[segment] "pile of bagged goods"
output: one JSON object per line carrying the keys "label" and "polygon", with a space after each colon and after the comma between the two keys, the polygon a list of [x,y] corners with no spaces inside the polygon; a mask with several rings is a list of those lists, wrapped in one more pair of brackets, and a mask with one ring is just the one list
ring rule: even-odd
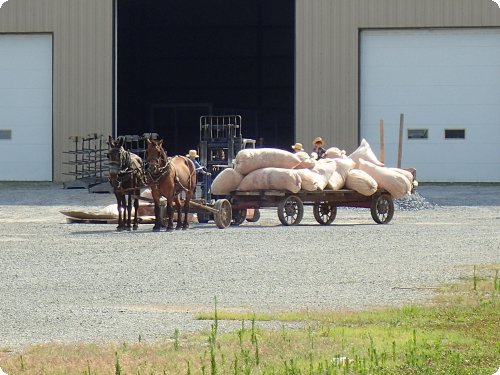
{"label": "pile of bagged goods", "polygon": [[293,193],[301,191],[334,190],[349,189],[366,196],[372,196],[378,188],[386,190],[396,199],[409,195],[416,182],[412,173],[404,169],[387,167],[378,160],[367,141],[363,139],[360,145],[354,152],[347,156],[345,151],[334,147],[328,148],[322,159],[316,160],[303,151],[295,153],[275,148],[247,149],[242,150],[236,155],[233,168],[227,168],[214,179],[211,188],[211,193],[215,195],[227,195],[233,191],[248,191],[272,189],[277,190],[287,190]]}

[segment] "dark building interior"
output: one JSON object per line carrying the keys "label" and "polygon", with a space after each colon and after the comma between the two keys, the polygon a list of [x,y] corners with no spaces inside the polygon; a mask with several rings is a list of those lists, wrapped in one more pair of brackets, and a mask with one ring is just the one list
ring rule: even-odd
{"label": "dark building interior", "polygon": [[117,21],[117,123],[118,135],[154,132],[164,139],[164,145],[170,155],[186,153],[188,149],[199,148],[199,120],[201,115],[241,115],[243,137],[257,139],[257,146],[274,147],[289,149],[294,140],[295,0],[116,0]]}

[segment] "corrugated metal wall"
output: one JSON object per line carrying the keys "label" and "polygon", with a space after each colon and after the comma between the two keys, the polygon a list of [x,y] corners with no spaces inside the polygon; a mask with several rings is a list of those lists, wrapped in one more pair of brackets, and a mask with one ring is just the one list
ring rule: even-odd
{"label": "corrugated metal wall", "polygon": [[[492,0],[296,0],[296,140],[308,145],[314,136],[321,135],[326,139],[327,145],[336,145],[350,151],[358,145],[358,104],[359,100],[358,81],[359,30],[365,28],[482,27],[500,27],[500,10]],[[53,119],[54,141],[54,181],[60,181],[68,179],[61,173],[66,171],[62,163],[62,152],[70,147],[69,136],[95,133],[107,135],[112,133],[113,101],[113,0],[10,0],[0,8],[0,33],[25,32],[53,32],[54,74]]]}
{"label": "corrugated metal wall", "polygon": [[500,8],[491,0],[296,0],[296,140],[310,145],[310,141],[316,136],[323,135],[328,146],[334,145],[352,151],[358,144],[359,119],[358,108],[359,99],[358,88],[358,80],[359,30],[369,28],[423,28],[446,27],[500,27]]}
{"label": "corrugated metal wall", "polygon": [[53,171],[55,181],[68,180],[68,176],[61,174],[69,168],[61,163],[64,159],[62,152],[73,146],[68,137],[74,135],[84,136],[94,133],[106,135],[112,134],[113,94],[113,0],[10,0],[0,8],[0,33],[53,33],[53,41]]}

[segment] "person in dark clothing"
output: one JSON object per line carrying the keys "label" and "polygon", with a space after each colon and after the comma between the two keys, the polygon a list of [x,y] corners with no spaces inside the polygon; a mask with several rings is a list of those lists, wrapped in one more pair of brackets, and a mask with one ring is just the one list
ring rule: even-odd
{"label": "person in dark clothing", "polygon": [[324,142],[322,138],[321,137],[317,137],[313,140],[313,144],[314,148],[311,154],[311,156],[317,160],[322,159],[326,151],[324,147],[323,149]]}

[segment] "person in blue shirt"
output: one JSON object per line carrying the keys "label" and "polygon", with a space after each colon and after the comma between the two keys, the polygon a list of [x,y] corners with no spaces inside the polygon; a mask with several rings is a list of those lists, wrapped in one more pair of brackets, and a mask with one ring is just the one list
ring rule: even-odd
{"label": "person in blue shirt", "polygon": [[[201,197],[203,198],[210,199],[208,194],[211,183],[211,174],[207,172],[206,168],[204,167],[196,160],[199,156],[197,150],[189,150],[189,152],[186,156],[192,161],[195,167],[197,174],[197,180],[202,182],[201,185]],[[195,195],[196,198],[196,192]]]}
{"label": "person in blue shirt", "polygon": [[197,150],[189,150],[189,153],[185,156],[187,157],[192,161],[195,167],[197,173],[205,174],[207,173],[204,167],[201,166],[197,159],[200,156],[197,154]]}

